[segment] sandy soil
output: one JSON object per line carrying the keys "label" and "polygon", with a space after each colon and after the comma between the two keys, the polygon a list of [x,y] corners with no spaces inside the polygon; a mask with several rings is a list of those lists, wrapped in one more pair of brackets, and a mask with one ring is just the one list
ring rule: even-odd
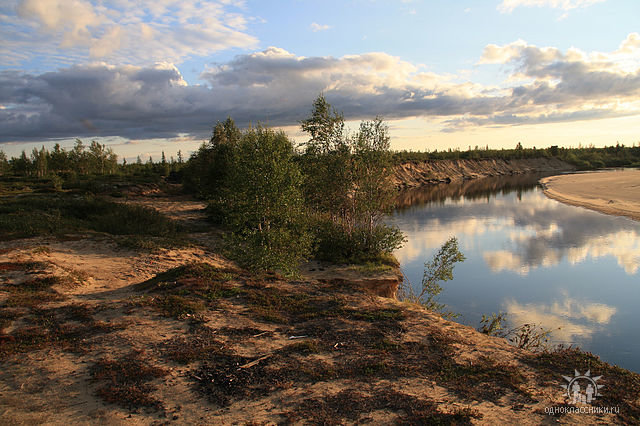
{"label": "sandy soil", "polygon": [[[10,288],[51,276],[72,277],[77,283],[54,288],[63,298],[29,307],[4,309],[4,319],[16,314],[0,334],[0,345],[12,345],[14,352],[0,362],[0,424],[272,424],[411,423],[434,414],[432,421],[457,422],[451,413],[462,413],[459,423],[500,424],[583,424],[620,422],[614,415],[569,415],[558,418],[546,415],[544,409],[565,404],[560,373],[569,374],[574,367],[587,370],[577,362],[553,372],[531,353],[511,346],[506,340],[488,336],[417,307],[350,289],[344,283],[355,274],[351,269],[333,271],[328,266],[310,262],[300,280],[251,276],[216,253],[216,237],[203,232],[193,247],[140,253],[122,249],[104,236],[86,235],[60,240],[38,238],[0,242],[0,304],[6,302]],[[177,318],[161,314],[153,300],[164,297],[163,292],[141,291],[138,284],[179,265],[203,262],[232,273],[222,285],[237,290],[211,303],[196,319],[188,315]],[[110,384],[95,379],[91,372],[106,362],[133,362],[139,356],[144,366],[161,369],[163,373],[142,383],[155,403],[152,407],[134,407],[107,401],[99,391]],[[136,201],[162,211],[179,220],[199,221],[201,204],[182,199],[160,198]],[[65,342],[49,339],[47,345],[25,339],[39,329],[65,337]],[[184,291],[197,289],[197,281],[177,278],[170,286],[182,283]],[[80,326],[92,332],[79,340],[70,333]],[[194,360],[175,361],[180,354],[193,354]],[[330,314],[335,306],[340,315]]]}
{"label": "sandy soil", "polygon": [[397,188],[409,188],[440,183],[448,183],[454,181],[464,181],[484,177],[517,175],[530,173],[547,172],[559,173],[564,171],[575,170],[572,166],[556,158],[538,158],[534,159],[516,159],[512,160],[494,159],[485,159],[475,160],[471,159],[426,161],[417,163],[409,162],[398,165],[394,168],[393,182]]}
{"label": "sandy soil", "polygon": [[544,178],[540,181],[544,188],[544,193],[549,197],[568,204],[584,207],[608,214],[626,216],[640,221],[640,170],[618,171],[609,171],[563,175]]}

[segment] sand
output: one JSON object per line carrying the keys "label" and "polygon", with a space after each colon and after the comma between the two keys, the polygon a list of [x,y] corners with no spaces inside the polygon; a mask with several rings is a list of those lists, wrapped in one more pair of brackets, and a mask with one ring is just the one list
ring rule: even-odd
{"label": "sand", "polygon": [[640,220],[640,170],[626,170],[607,171],[563,175],[544,178],[540,181],[543,186],[546,195],[561,202],[594,210],[604,213],[614,215],[626,216],[636,220]]}

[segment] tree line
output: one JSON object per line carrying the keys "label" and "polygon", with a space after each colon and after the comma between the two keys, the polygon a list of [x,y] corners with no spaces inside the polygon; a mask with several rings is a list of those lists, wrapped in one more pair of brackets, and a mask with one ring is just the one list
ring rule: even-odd
{"label": "tree line", "polygon": [[619,143],[615,145],[598,148],[593,146],[583,147],[564,147],[552,146],[545,148],[524,148],[519,142],[514,149],[491,149],[487,146],[483,147],[470,147],[466,150],[454,149],[427,152],[411,151],[398,151],[393,154],[395,164],[414,162],[467,159],[496,159],[509,160],[543,158],[557,158],[570,164],[581,170],[589,170],[608,167],[640,167],[640,144],[628,146]]}
{"label": "tree line", "polygon": [[144,163],[139,155],[134,163],[127,164],[126,159],[118,164],[118,157],[112,148],[93,140],[88,146],[81,139],[77,139],[72,149],[67,150],[56,143],[50,151],[44,147],[33,149],[29,156],[24,149],[20,156],[9,159],[4,152],[0,150],[0,175],[9,175],[40,178],[56,176],[66,178],[77,176],[100,176],[120,174],[125,175],[144,174],[149,175],[168,176],[173,172],[177,173],[185,163],[183,159],[181,151],[178,151],[178,159],[171,158],[167,160],[163,151],[159,162],[154,162],[151,157]]}

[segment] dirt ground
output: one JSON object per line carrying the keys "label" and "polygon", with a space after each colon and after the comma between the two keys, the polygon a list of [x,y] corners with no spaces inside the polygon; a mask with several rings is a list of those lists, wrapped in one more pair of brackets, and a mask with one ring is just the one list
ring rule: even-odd
{"label": "dirt ground", "polygon": [[[203,227],[192,235],[194,243],[187,247],[140,252],[124,249],[100,234],[69,236],[62,239],[37,238],[0,242],[0,424],[361,424],[468,424],[627,423],[639,420],[638,375],[602,363],[593,356],[569,349],[551,354],[535,354],[512,347],[506,340],[481,334],[471,328],[447,321],[417,306],[369,294],[349,284],[353,270],[332,273],[331,265],[308,264],[301,279],[286,279],[276,274],[251,275],[220,255],[220,232],[210,231],[202,219],[203,204],[183,198],[142,197],[128,200],[158,209],[178,221],[199,221]],[[598,404],[619,406],[620,414],[575,414],[551,416],[544,410],[568,408],[562,376],[589,369],[602,376],[606,387]],[[622,386],[626,391],[606,394],[606,389]]]}

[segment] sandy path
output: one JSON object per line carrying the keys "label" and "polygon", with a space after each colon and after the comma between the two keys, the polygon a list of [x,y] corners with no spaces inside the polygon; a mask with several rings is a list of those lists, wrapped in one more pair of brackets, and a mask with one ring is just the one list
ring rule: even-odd
{"label": "sandy path", "polygon": [[608,214],[626,216],[640,221],[640,170],[617,171],[609,171],[555,176],[544,178],[540,181],[544,188],[544,193],[549,197],[568,204],[584,207]]}

